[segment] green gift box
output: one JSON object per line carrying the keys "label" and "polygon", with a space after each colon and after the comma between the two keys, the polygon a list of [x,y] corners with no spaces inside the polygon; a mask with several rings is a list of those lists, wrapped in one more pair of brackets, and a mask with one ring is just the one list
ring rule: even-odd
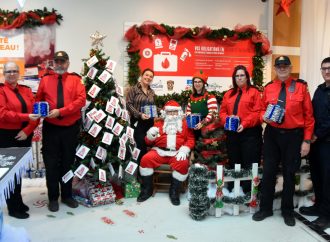
{"label": "green gift box", "polygon": [[124,185],[125,197],[126,198],[137,198],[140,193],[140,184],[136,181],[134,179],[134,181],[127,183]]}

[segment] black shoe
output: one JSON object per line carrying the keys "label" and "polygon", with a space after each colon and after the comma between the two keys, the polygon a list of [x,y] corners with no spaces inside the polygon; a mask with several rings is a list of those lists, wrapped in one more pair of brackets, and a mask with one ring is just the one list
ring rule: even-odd
{"label": "black shoe", "polygon": [[180,197],[181,181],[178,180],[173,177],[172,178],[171,183],[169,191],[169,195],[171,203],[176,206],[180,205]]}
{"label": "black shoe", "polygon": [[314,204],[313,206],[307,207],[300,207],[299,209],[299,213],[303,214],[301,215],[312,216],[318,216],[320,215],[318,209]]}
{"label": "black shoe", "polygon": [[152,193],[143,193],[141,192],[137,198],[137,202],[143,202],[150,198],[152,195]]}
{"label": "black shoe", "polygon": [[282,215],[284,219],[285,224],[289,226],[295,226],[296,222],[295,223],[295,219],[293,215]]}
{"label": "black shoe", "polygon": [[9,212],[9,216],[14,217],[20,219],[25,219],[29,218],[29,214],[25,212],[21,211],[12,211],[14,212]]}
{"label": "black shoe", "polygon": [[325,230],[329,228],[330,228],[330,219],[325,218],[327,217],[320,216],[320,217],[313,221],[312,223],[317,226],[322,230],[324,231]]}
{"label": "black shoe", "polygon": [[77,201],[72,198],[65,198],[67,199],[62,199],[62,203],[66,204],[68,207],[73,208],[77,208],[79,205]]}
{"label": "black shoe", "polygon": [[57,200],[53,201],[49,201],[48,207],[49,211],[53,212],[57,212],[59,209],[59,204]]}
{"label": "black shoe", "polygon": [[137,202],[143,202],[150,198],[153,194],[153,176],[151,175],[149,176],[141,176],[142,183],[141,184],[141,191],[137,199]]}
{"label": "black shoe", "polygon": [[23,203],[20,205],[19,206],[19,211],[28,212],[29,211],[29,207]]}
{"label": "black shoe", "polygon": [[256,221],[261,221],[268,217],[273,216],[273,212],[271,211],[259,211],[255,213],[252,217],[253,220]]}

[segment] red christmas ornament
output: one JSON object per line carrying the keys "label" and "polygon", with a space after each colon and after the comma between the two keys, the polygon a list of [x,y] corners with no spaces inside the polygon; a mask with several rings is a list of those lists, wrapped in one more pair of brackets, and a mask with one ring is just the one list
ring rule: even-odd
{"label": "red christmas ornament", "polygon": [[288,17],[290,17],[290,10],[289,12],[290,5],[296,0],[281,0],[281,2],[277,3],[279,6],[279,7],[276,13],[276,16],[280,14],[281,12],[285,12]]}

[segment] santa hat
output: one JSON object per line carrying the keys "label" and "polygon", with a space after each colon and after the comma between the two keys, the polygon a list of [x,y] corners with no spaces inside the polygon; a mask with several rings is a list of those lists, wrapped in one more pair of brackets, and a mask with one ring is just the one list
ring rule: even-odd
{"label": "santa hat", "polygon": [[164,110],[167,111],[181,111],[182,109],[180,105],[175,101],[173,100],[171,100],[167,102],[164,106]]}
{"label": "santa hat", "polygon": [[197,78],[201,79],[204,83],[205,84],[207,84],[208,76],[201,70],[199,71],[197,71],[193,76],[192,80],[194,81],[195,78]]}

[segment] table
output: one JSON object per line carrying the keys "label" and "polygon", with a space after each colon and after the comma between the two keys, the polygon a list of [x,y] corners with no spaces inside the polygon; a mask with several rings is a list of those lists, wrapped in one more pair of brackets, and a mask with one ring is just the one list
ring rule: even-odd
{"label": "table", "polygon": [[11,148],[0,148],[0,241],[13,241],[14,237],[11,236],[15,235],[15,239],[19,238],[20,241],[28,241],[28,237],[26,231],[21,228],[15,228],[6,224],[3,228],[3,216],[2,209],[6,204],[6,199],[13,190],[15,186],[15,175],[20,178],[25,172],[33,161],[33,155],[31,147],[13,147]]}

